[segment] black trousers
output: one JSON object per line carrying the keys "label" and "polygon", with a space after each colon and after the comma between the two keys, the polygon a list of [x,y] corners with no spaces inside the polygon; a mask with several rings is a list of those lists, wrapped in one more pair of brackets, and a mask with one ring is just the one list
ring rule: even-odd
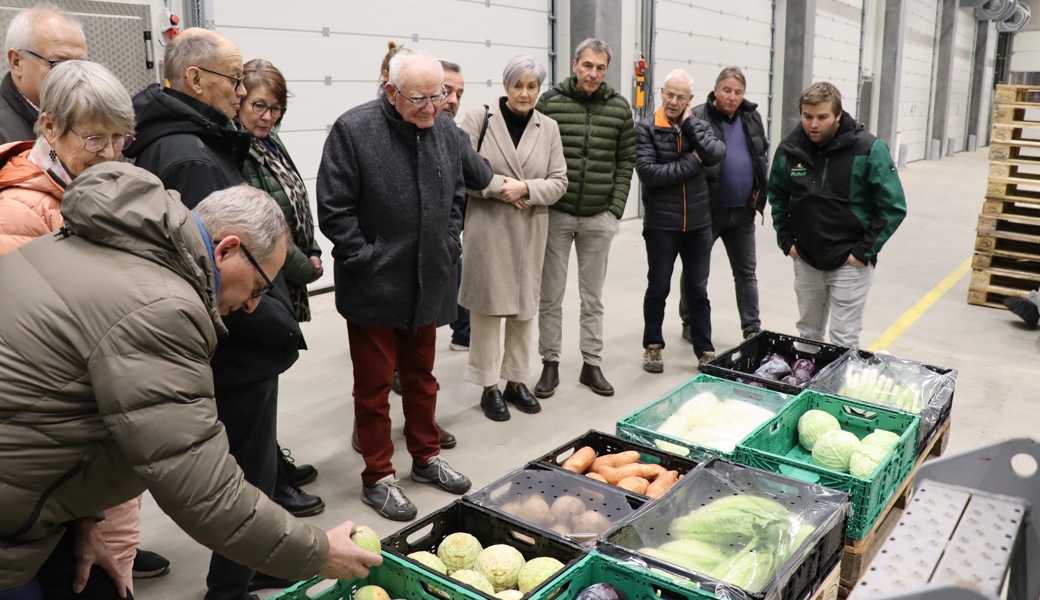
{"label": "black trousers", "polygon": [[[225,426],[230,447],[230,452],[242,470],[247,481],[269,497],[273,495],[276,479],[276,429],[278,376],[259,382],[231,388],[217,388],[216,395],[218,417]],[[254,574],[253,570],[238,564],[214,552],[206,582],[208,590],[204,600],[250,600],[247,588]]]}
{"label": "black trousers", "polygon": [[[63,536],[54,550],[39,570],[35,579],[29,584],[12,590],[0,591],[0,600],[117,600],[119,597],[116,586],[110,576],[99,566],[92,567],[86,587],[80,594],[73,594],[73,581],[76,564],[74,549],[74,534],[71,527]],[[128,592],[126,597],[131,600],[134,596]]]}
{"label": "black trousers", "polygon": [[665,345],[662,330],[666,300],[670,292],[670,285],[676,259],[680,257],[684,275],[682,283],[689,308],[689,324],[695,350],[698,357],[705,352],[714,351],[711,338],[710,304],[707,293],[711,249],[713,240],[711,227],[707,226],[696,230],[686,232],[654,229],[645,229],[643,233],[647,252],[648,268],[648,284],[644,299],[644,328],[643,343],[644,349],[652,344]]}

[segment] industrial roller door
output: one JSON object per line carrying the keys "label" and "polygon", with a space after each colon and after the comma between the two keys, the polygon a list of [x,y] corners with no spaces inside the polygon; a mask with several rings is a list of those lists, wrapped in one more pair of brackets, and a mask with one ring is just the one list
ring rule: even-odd
{"label": "industrial roller door", "polygon": [[862,0],[818,0],[815,27],[813,71],[813,81],[828,81],[838,87],[842,94],[842,102],[844,110],[857,117],[860,71],[860,43],[862,35],[863,9]]}
{"label": "industrial roller door", "polygon": [[908,0],[906,10],[901,75],[901,82],[897,125],[899,144],[907,147],[907,162],[926,158],[929,120],[933,91],[933,70],[938,0]]}
{"label": "industrial roller door", "polygon": [[971,77],[975,35],[976,20],[974,16],[974,9],[958,9],[953,61],[952,66],[952,83],[950,91],[950,101],[947,136],[951,141],[952,152],[961,152],[967,148],[967,137],[966,133],[971,84]]}

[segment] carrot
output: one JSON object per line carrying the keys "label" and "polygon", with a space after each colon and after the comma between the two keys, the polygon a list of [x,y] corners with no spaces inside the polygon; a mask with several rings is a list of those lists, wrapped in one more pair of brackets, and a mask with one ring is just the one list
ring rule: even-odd
{"label": "carrot", "polygon": [[578,450],[570,457],[561,464],[562,468],[579,474],[584,473],[594,461],[596,457],[595,450],[591,447],[585,446]]}
{"label": "carrot", "polygon": [[614,468],[638,462],[640,458],[640,453],[636,451],[628,451],[620,453],[602,455],[593,461],[590,468],[595,472],[599,472],[603,468]]}
{"label": "carrot", "polygon": [[645,492],[650,484],[647,480],[641,477],[627,477],[620,480],[616,485],[619,487],[635,493],[642,494]]}
{"label": "carrot", "polygon": [[608,483],[606,479],[600,474],[591,472],[584,475],[587,477],[604,483]]}
{"label": "carrot", "polygon": [[677,471],[666,471],[656,477],[652,483],[647,488],[644,493],[651,498],[659,498],[665,494],[679,479],[679,475]]}

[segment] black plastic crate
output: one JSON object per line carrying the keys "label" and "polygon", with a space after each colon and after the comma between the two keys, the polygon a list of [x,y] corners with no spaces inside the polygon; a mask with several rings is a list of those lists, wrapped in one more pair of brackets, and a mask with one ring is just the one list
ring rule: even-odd
{"label": "black plastic crate", "polygon": [[[589,430],[587,433],[559,447],[538,459],[538,462],[546,464],[556,469],[563,470],[562,465],[567,459],[580,449],[587,446],[594,449],[597,457],[604,455],[630,451],[636,451],[640,453],[641,457],[639,462],[646,464],[655,464],[671,471],[677,471],[680,475],[684,475],[696,468],[699,463],[691,459],[680,457],[674,454],[595,430]],[[652,501],[646,495],[625,492]]]}
{"label": "black plastic crate", "polygon": [[393,553],[415,567],[439,579],[446,580],[482,597],[494,600],[492,597],[408,558],[408,554],[420,551],[426,551],[436,554],[438,546],[448,535],[458,532],[466,532],[476,537],[484,548],[497,544],[506,544],[519,550],[526,560],[538,557],[550,557],[559,560],[566,567],[524,596],[531,597],[587,555],[591,548],[570,540],[532,527],[519,520],[458,499],[448,506],[381,540],[383,551]]}
{"label": "black plastic crate", "polygon": [[770,353],[776,353],[791,360],[810,359],[815,363],[815,373],[819,373],[824,367],[847,353],[850,349],[842,347],[770,331],[762,331],[735,348],[720,354],[699,368],[701,372],[718,377],[746,383],[758,383],[766,388],[793,395],[800,393],[805,387],[787,384],[754,375],[764,357]]}

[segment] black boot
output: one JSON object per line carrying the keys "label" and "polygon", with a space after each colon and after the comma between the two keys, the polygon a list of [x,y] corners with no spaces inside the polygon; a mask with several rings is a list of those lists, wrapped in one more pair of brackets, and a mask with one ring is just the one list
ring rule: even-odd
{"label": "black boot", "polygon": [[599,366],[595,366],[584,363],[579,378],[579,382],[587,386],[595,393],[602,396],[612,396],[614,393],[614,389],[605,378]]}
{"label": "black boot", "polygon": [[278,479],[272,499],[292,515],[298,517],[307,517],[317,515],[324,511],[325,505],[321,498],[315,495],[308,494],[288,481],[279,473]]}
{"label": "black boot", "polygon": [[1025,298],[1021,297],[1013,296],[1004,299],[1003,303],[1009,310],[1018,316],[1028,325],[1032,328],[1036,328],[1040,319],[1040,309],[1037,305]]}
{"label": "black boot", "polygon": [[560,384],[559,373],[559,363],[556,361],[545,361],[543,364],[543,370],[539,380],[536,385],[534,395],[538,398],[548,398],[554,395],[555,389]]}
{"label": "black boot", "polygon": [[316,480],[318,473],[314,466],[307,464],[297,465],[294,460],[289,450],[279,446],[278,448],[280,467],[288,482],[298,487],[309,484]]}

